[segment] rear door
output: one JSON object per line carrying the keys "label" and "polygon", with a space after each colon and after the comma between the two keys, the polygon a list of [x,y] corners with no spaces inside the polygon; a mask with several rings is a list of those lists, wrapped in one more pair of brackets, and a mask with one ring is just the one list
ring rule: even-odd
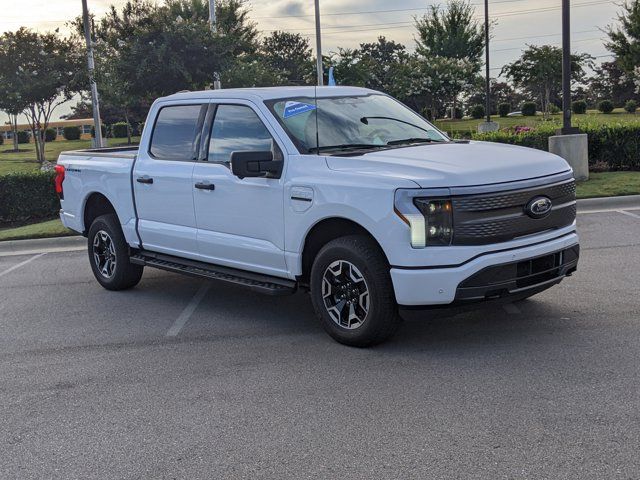
{"label": "rear door", "polygon": [[237,151],[259,151],[272,150],[275,160],[284,161],[282,151],[261,112],[255,110],[249,102],[238,100],[212,104],[208,123],[213,125],[202,137],[209,137],[201,152],[201,161],[196,164],[193,174],[194,184],[201,186],[194,191],[194,201],[198,231],[199,251],[204,260],[237,268],[279,276],[287,276],[284,252],[283,178],[240,178],[231,173],[230,162],[231,153]]}
{"label": "rear door", "polygon": [[193,190],[192,175],[200,144],[202,126],[208,105],[200,103],[186,104],[165,104],[159,109],[154,125],[148,149],[140,151],[133,171],[133,182],[138,219],[138,231],[145,249],[175,255],[195,258],[198,254],[196,221],[193,200]]}

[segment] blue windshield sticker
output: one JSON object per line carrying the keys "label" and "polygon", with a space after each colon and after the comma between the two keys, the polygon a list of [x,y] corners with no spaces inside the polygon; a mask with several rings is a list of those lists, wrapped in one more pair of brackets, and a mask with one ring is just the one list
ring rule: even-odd
{"label": "blue windshield sticker", "polygon": [[289,101],[285,103],[284,116],[285,119],[290,117],[310,111],[316,109],[316,105],[304,103],[301,102]]}

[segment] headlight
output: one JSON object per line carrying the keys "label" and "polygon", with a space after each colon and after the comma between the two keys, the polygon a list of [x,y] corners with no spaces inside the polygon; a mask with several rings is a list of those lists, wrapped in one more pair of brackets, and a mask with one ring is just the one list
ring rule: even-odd
{"label": "headlight", "polygon": [[428,246],[446,246],[451,244],[453,235],[452,204],[450,198],[442,198],[450,193],[442,188],[434,191],[406,190],[397,190],[395,201],[395,213],[410,227],[411,235],[411,247],[416,248],[424,248]]}

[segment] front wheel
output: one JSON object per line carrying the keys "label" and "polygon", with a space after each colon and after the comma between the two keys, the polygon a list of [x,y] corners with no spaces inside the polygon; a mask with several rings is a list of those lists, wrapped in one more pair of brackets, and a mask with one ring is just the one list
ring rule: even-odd
{"label": "front wheel", "polygon": [[330,242],[321,249],[316,258],[312,267],[310,283],[311,297],[315,311],[327,333],[338,342],[351,346],[366,347],[381,343],[393,335],[401,322],[394,294],[387,261],[377,244],[371,239],[363,235],[355,235],[338,238]]}
{"label": "front wheel", "polygon": [[93,273],[98,282],[107,290],[121,290],[133,287],[140,281],[144,267],[130,263],[129,258],[129,248],[121,229],[117,216],[113,214],[107,214],[96,218],[89,229],[88,236],[88,254]]}

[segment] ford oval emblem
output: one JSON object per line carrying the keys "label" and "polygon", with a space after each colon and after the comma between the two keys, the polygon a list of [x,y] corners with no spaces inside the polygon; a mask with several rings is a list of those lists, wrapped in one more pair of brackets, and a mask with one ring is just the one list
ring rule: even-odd
{"label": "ford oval emblem", "polygon": [[525,207],[525,213],[532,218],[538,219],[546,217],[550,213],[552,209],[552,202],[550,198],[543,196],[538,196],[530,200]]}

